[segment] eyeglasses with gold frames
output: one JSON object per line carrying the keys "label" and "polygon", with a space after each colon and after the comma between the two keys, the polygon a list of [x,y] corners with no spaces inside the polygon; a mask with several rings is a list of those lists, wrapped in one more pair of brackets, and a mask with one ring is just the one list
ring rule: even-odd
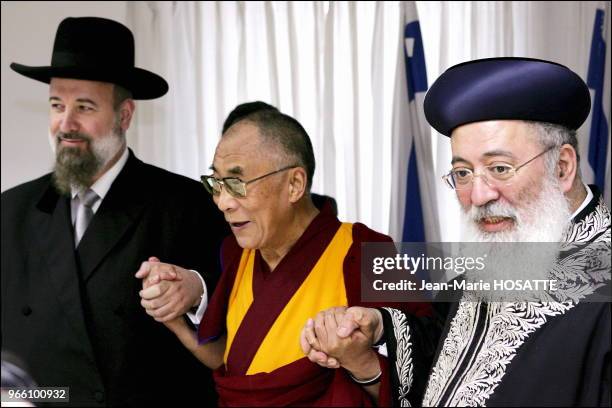
{"label": "eyeglasses with gold frames", "polygon": [[474,178],[479,176],[483,178],[487,185],[494,187],[495,186],[508,185],[519,170],[539,157],[558,146],[551,146],[522,164],[516,167],[505,163],[497,163],[484,167],[483,173],[477,174],[471,169],[462,167],[453,169],[447,174],[442,177],[448,187],[454,190],[462,190],[471,189]]}
{"label": "eyeglasses with gold frames", "polygon": [[265,174],[250,180],[244,181],[237,177],[233,177],[215,178],[214,176],[206,175],[201,175],[201,181],[208,192],[214,196],[219,196],[223,185],[229,194],[236,198],[245,198],[247,194],[247,185],[264,178],[293,168],[300,167],[297,165],[291,165]]}

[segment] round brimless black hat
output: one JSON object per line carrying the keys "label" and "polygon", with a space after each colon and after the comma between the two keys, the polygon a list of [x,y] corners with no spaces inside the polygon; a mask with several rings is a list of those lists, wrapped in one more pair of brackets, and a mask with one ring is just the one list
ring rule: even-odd
{"label": "round brimless black hat", "polygon": [[473,122],[512,119],[545,122],[561,125],[573,130],[579,128],[586,119],[590,111],[591,103],[588,87],[580,77],[565,66],[549,61],[527,58],[511,57],[474,60],[456,65],[448,69],[436,80],[427,93],[424,102],[424,110],[427,121],[440,133],[449,136],[456,127]]}
{"label": "round brimless black hat", "polygon": [[131,91],[134,99],[152,99],[165,95],[168,90],[168,84],[162,77],[149,71],[135,67],[134,38],[132,32],[122,24],[109,19],[94,17],[70,17],[63,20],[59,26],[56,34],[50,66],[40,66],[36,67],[13,63],[9,66],[15,71],[25,76],[42,82],[49,83],[53,77],[100,81],[117,84]]}

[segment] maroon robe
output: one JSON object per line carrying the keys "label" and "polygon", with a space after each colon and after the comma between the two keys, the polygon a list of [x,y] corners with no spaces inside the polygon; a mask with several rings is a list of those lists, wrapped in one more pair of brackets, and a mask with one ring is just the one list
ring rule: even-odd
{"label": "maroon robe", "polygon": [[[325,206],[272,273],[257,251],[253,274],[253,303],[244,317],[236,334],[227,357],[227,363],[213,372],[221,406],[283,406],[290,405],[313,406],[372,406],[371,399],[361,386],[351,381],[345,370],[334,370],[323,368],[309,361],[306,357],[279,368],[270,373],[246,374],[252,360],[269,330],[278,316],[308,275],[334,236],[341,224],[333,214],[329,205]],[[242,253],[234,236],[229,236],[222,246],[222,276],[200,325],[198,335],[200,344],[216,340],[226,332],[226,319],[229,299]],[[379,307],[383,305],[361,302],[360,295],[361,242],[392,242],[391,238],[370,229],[362,224],[357,223],[352,226],[353,242],[343,262],[344,283],[349,306]],[[398,304],[393,305],[412,314],[421,316],[431,314],[430,304],[414,303]],[[381,402],[386,401],[391,394],[390,388],[386,381],[381,386]],[[388,366],[385,357],[380,357],[382,369],[387,372]]]}

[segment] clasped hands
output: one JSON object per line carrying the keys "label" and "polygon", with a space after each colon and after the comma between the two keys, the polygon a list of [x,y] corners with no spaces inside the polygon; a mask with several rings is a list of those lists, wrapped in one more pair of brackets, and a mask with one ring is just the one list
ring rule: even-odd
{"label": "clasped hands", "polygon": [[163,263],[156,257],[150,257],[147,261],[143,262],[134,277],[142,279],[142,290],[138,293],[141,297],[141,304],[147,313],[157,321],[162,322],[168,326],[179,323],[183,320],[182,316],[190,309],[199,305],[203,289],[200,278],[196,276],[194,272],[171,264]]}
{"label": "clasped hands", "polygon": [[305,355],[313,362],[327,368],[336,368],[343,367],[358,379],[370,378],[378,373],[380,369],[376,353],[372,348],[382,336],[383,332],[382,315],[377,309],[358,307],[335,307],[320,312],[312,319],[308,319],[300,335],[300,345]]}

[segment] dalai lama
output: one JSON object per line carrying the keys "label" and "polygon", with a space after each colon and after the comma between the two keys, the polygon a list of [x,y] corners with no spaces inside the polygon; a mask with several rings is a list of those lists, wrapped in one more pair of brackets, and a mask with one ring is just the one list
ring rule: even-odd
{"label": "dalai lama", "polygon": [[[223,244],[221,254],[223,274],[195,335],[182,317],[164,323],[202,363],[213,369],[220,406],[309,406],[370,406],[373,402],[361,386],[363,379],[351,377],[345,371],[323,368],[309,361],[300,350],[299,338],[304,320],[320,310],[339,305],[360,305],[360,254],[362,242],[392,241],[389,237],[376,232],[361,224],[340,223],[328,203],[319,210],[313,204],[310,194],[315,165],[313,150],[308,134],[296,120],[277,111],[260,111],[247,116],[231,126],[223,135],[216,149],[210,176],[202,176],[202,181],[234,232]],[[408,313],[420,316],[430,314],[429,304],[412,303],[398,306]],[[382,367],[386,367],[385,358],[379,355]]]}

